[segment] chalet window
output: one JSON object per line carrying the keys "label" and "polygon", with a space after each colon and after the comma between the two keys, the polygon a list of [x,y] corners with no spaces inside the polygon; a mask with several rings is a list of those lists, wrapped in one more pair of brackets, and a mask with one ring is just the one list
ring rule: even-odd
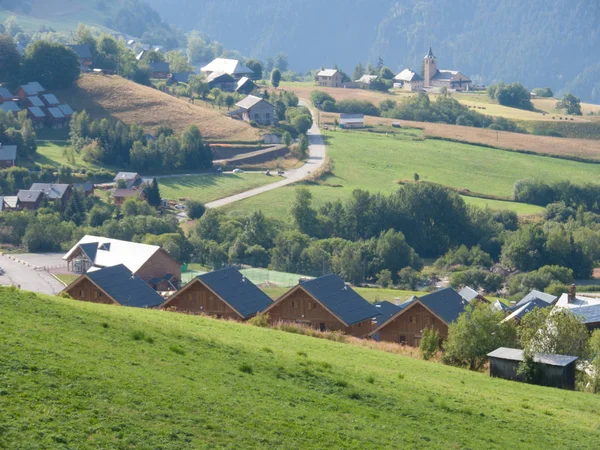
{"label": "chalet window", "polygon": [[312,303],[310,302],[308,302],[308,310],[312,310]]}
{"label": "chalet window", "polygon": [[410,323],[414,323],[414,318],[413,316],[409,316],[409,321]]}
{"label": "chalet window", "polygon": [[291,305],[292,309],[295,309],[295,304],[292,300]]}
{"label": "chalet window", "polygon": [[317,305],[318,305],[316,301],[314,304],[314,307],[312,308],[317,309]]}
{"label": "chalet window", "polygon": [[80,290],[79,294],[80,296],[81,297],[85,298],[85,292],[84,290]]}
{"label": "chalet window", "polygon": [[193,299],[193,295],[194,294],[190,293],[188,295],[188,301],[192,301]]}
{"label": "chalet window", "polygon": [[99,297],[99,293],[100,292],[96,291],[94,293],[94,298],[98,299],[97,298]]}
{"label": "chalet window", "polygon": [[401,343],[405,343],[406,341],[406,336],[402,335],[399,338],[399,342]]}

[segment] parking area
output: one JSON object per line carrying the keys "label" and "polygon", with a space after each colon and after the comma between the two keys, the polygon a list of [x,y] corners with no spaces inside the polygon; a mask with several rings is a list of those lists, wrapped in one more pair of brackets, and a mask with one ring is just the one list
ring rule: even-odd
{"label": "parking area", "polygon": [[65,287],[48,272],[43,270],[37,270],[12,259],[3,254],[0,258],[0,266],[4,273],[0,277],[0,285],[8,286],[13,285],[25,290],[46,294],[54,295],[60,292]]}
{"label": "parking area", "polygon": [[64,253],[25,253],[21,254],[15,254],[9,255],[19,261],[27,262],[30,266],[47,268],[52,271],[57,269],[66,270],[67,266],[66,261],[63,260]]}

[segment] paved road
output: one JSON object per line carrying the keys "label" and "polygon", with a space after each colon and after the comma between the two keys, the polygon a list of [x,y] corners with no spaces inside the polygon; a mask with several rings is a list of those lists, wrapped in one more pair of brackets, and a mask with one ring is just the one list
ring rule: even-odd
{"label": "paved road", "polygon": [[45,294],[54,295],[61,291],[64,287],[61,283],[56,280],[52,275],[44,271],[37,271],[32,268],[17,262],[2,255],[0,258],[0,265],[6,274],[0,276],[0,285],[9,285],[20,286],[21,289]]}
{"label": "paved road", "polygon": [[257,188],[238,194],[208,203],[204,206],[208,208],[217,208],[251,197],[300,181],[304,179],[324,164],[326,153],[326,146],[320,131],[316,123],[316,119],[313,113],[313,127],[307,132],[309,143],[309,156],[305,164],[301,167],[297,169],[287,171],[283,180]]}

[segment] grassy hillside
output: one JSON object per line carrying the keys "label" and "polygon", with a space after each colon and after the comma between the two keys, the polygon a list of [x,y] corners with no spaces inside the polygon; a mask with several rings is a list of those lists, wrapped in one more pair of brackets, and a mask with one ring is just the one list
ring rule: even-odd
{"label": "grassy hillside", "polygon": [[[568,179],[579,183],[588,182],[600,182],[600,173],[598,165],[487,148],[468,144],[438,140],[413,138],[414,130],[404,129],[394,138],[379,133],[328,131],[328,153],[332,161],[332,175],[327,176],[321,184],[308,184],[316,205],[339,198],[348,198],[353,190],[358,188],[376,192],[390,193],[398,188],[397,180],[412,180],[415,173],[419,174],[421,180],[435,182],[458,189],[500,197],[511,198],[515,181],[520,179],[533,178],[548,180]],[[266,214],[281,216],[287,214],[296,189],[292,186],[279,189],[274,193],[266,193],[226,207],[233,214],[262,209]],[[522,215],[535,214],[542,210],[538,207],[510,202],[464,197],[467,202],[496,209],[511,209]]]}
{"label": "grassy hillside", "polygon": [[154,448],[171,449],[206,448],[428,448],[593,448],[600,438],[597,398],[590,395],[496,380],[484,375],[354,346],[228,322],[164,312],[137,310],[44,297],[2,289],[0,293],[0,372],[3,376],[0,391],[0,448]]}
{"label": "grassy hillside", "polygon": [[191,104],[185,100],[171,96],[149,87],[143,86],[117,76],[83,75],[74,88],[56,92],[57,97],[69,104],[77,111],[86,110],[95,118],[113,117],[129,124],[136,123],[142,126],[148,132],[152,132],[160,126],[168,126],[179,132],[193,124],[197,125],[205,139],[224,141],[255,141],[260,138],[258,131],[245,122],[232,120],[224,115],[221,110]]}

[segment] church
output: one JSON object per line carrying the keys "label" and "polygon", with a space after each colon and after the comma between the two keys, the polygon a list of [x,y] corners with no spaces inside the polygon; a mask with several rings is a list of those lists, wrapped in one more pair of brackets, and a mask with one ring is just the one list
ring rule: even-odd
{"label": "church", "polygon": [[472,80],[460,72],[452,70],[441,70],[437,68],[437,62],[430,45],[428,54],[424,57],[424,87],[445,87],[449,89],[460,90],[468,90],[472,89]]}
{"label": "church", "polygon": [[437,68],[437,62],[430,45],[428,54],[424,57],[424,78],[409,69],[405,69],[396,76],[393,80],[402,84],[402,89],[413,91],[419,91],[425,88],[440,88],[444,87],[454,90],[472,90],[472,80],[460,72],[452,70],[441,70]]}

